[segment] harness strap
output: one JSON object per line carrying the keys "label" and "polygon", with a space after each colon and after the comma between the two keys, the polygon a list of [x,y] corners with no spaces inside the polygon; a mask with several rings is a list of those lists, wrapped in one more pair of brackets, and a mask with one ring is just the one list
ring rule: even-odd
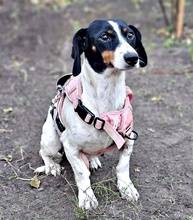
{"label": "harness strap", "polygon": [[[76,77],[72,77],[64,84],[62,97],[59,101],[57,108],[59,115],[60,120],[62,121],[60,115],[61,115],[64,98],[64,94],[66,95],[73,104],[75,110],[81,119],[87,123],[88,124],[92,124],[93,122],[93,126],[97,129],[100,130],[104,129],[107,133],[113,140],[116,144],[118,149],[122,147],[125,142],[125,135],[129,136],[132,131],[132,129],[127,129],[133,127],[132,112],[132,108],[130,102],[132,101],[133,97],[132,92],[129,87],[126,87],[126,91],[127,97],[126,95],[125,105],[123,109],[116,111],[107,112],[103,113],[100,117],[96,117],[89,109],[84,106],[81,100],[82,91],[82,87],[80,77],[80,75]],[[109,113],[113,118],[113,115],[115,119],[116,120],[118,116],[121,120],[120,119],[120,124],[119,127],[114,121],[112,126],[112,121],[113,120],[109,119]],[[61,81],[61,79],[58,80]],[[127,127],[124,126],[127,125]]]}
{"label": "harness strap", "polygon": [[[124,128],[125,121],[121,123],[123,125],[119,126],[122,128],[118,131],[116,130],[118,126],[112,126],[108,121],[108,116],[107,118],[108,112],[101,115],[103,117],[95,117],[95,115],[89,110],[84,106],[81,100],[78,100],[78,104],[74,104],[76,101],[72,103],[75,105],[75,110],[83,121],[84,121],[88,124],[92,124],[93,122],[93,126],[98,130],[102,130],[104,129],[107,133],[113,140],[116,144],[118,149],[119,149],[124,145],[125,141],[125,135],[129,136],[132,131],[131,127],[133,126],[132,120],[128,127]],[[127,99],[125,107],[128,108],[128,101]],[[116,115],[118,111],[114,111],[112,114],[114,113]]]}
{"label": "harness strap", "polygon": [[[105,130],[108,135],[112,138],[115,144],[114,144],[107,148],[94,152],[86,152],[80,151],[80,154],[87,167],[89,167],[89,163],[88,159],[85,155],[99,155],[109,151],[111,151],[117,147],[119,150],[124,145],[127,139],[130,139],[130,135],[132,131],[133,127],[133,120],[131,102],[133,98],[133,94],[129,87],[126,87],[126,98],[124,108],[120,110],[108,112],[103,113],[100,117],[96,117],[89,109],[84,106],[81,100],[82,90],[82,86],[80,76],[74,77],[69,75],[59,79],[58,84],[59,95],[55,99],[52,115],[56,114],[55,115],[55,121],[60,132],[64,131],[66,129],[63,125],[61,116],[63,104],[65,96],[67,96],[69,100],[73,103],[74,109],[82,120],[89,124],[93,124],[94,127],[99,130]],[[137,138],[137,134],[135,137]]]}
{"label": "harness strap", "polygon": [[104,129],[107,133],[113,140],[116,144],[118,149],[122,149],[121,148],[124,144],[125,143],[125,139],[116,131],[114,127],[112,127],[112,125],[107,122],[105,122],[104,127]]}
{"label": "harness strap", "polygon": [[91,152],[85,151],[87,152],[83,151],[80,151],[80,155],[82,159],[89,170],[89,161],[86,155],[97,156],[97,155],[101,155],[105,153],[110,152],[115,149],[116,149],[116,144],[114,144],[109,147],[108,148],[99,150],[100,151]]}

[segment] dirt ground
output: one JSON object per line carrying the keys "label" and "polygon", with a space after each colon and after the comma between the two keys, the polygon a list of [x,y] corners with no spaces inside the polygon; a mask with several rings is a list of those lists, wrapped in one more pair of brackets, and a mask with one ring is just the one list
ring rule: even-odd
{"label": "dirt ground", "polygon": [[[180,41],[165,48],[166,38],[156,33],[164,24],[158,3],[153,0],[141,1],[139,10],[131,1],[125,0],[102,1],[82,0],[62,8],[50,6],[39,8],[27,1],[15,1],[7,0],[0,3],[0,160],[0,220],[32,220],[41,219],[52,220],[97,219],[101,220],[114,219],[149,220],[193,220],[193,116],[192,112],[193,100],[193,80],[192,71],[193,67],[190,56],[190,47]],[[70,72],[72,67],[71,50],[71,40],[75,31],[86,26],[97,18],[114,18],[120,18],[139,28],[143,37],[143,42],[149,58],[149,64],[145,69],[129,71],[127,75],[127,83],[134,92],[134,100],[133,105],[134,113],[135,129],[139,134],[139,139],[136,141],[131,161],[131,177],[140,194],[140,200],[136,203],[130,203],[120,198],[116,188],[115,167],[118,160],[116,151],[101,158],[103,168],[93,173],[91,178],[96,195],[99,201],[99,209],[85,212],[77,208],[77,192],[71,167],[65,159],[62,163],[64,171],[62,176],[56,177],[42,175],[38,177],[41,182],[41,186],[37,189],[30,186],[30,179],[34,177],[33,170],[43,164],[38,152],[42,125],[46,116],[51,99],[55,94],[55,82],[65,72]],[[187,30],[192,30],[193,26],[192,20],[193,2],[187,1],[185,22]],[[185,38],[188,34],[186,31]]]}

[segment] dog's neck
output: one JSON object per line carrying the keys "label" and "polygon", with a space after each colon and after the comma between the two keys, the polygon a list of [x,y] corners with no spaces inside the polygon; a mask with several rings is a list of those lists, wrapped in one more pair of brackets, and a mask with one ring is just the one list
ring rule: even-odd
{"label": "dog's neck", "polygon": [[125,71],[123,71],[107,68],[104,72],[100,74],[95,72],[91,67],[89,64],[87,59],[85,57],[83,64],[81,74],[81,80],[83,89],[82,100],[86,107],[87,106],[93,113],[101,115],[104,112],[121,109],[123,107],[126,95],[125,76]]}

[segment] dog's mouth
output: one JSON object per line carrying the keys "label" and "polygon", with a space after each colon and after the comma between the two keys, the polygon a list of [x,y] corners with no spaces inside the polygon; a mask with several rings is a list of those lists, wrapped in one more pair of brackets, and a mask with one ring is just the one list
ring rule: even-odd
{"label": "dog's mouth", "polygon": [[126,63],[119,66],[117,66],[111,63],[108,63],[107,67],[110,68],[112,68],[123,71],[126,70],[133,69],[134,68],[138,68],[139,66],[139,64],[138,63],[133,65],[130,65]]}
{"label": "dog's mouth", "polygon": [[113,62],[112,64],[111,62],[107,64],[107,67],[112,68],[114,68]]}
{"label": "dog's mouth", "polygon": [[139,62],[135,63],[137,64],[129,65],[131,64],[126,65],[126,69],[131,69],[140,67],[139,66]]}
{"label": "dog's mouth", "polygon": [[119,69],[123,70],[129,70],[134,68],[138,68],[139,66],[139,62],[141,61],[138,61],[138,62],[134,64],[135,63],[131,63],[125,62],[122,68]]}

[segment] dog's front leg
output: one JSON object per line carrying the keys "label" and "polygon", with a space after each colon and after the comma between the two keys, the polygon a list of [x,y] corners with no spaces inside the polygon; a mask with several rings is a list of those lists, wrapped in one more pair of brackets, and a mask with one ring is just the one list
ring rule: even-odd
{"label": "dog's front leg", "polygon": [[91,187],[90,178],[90,172],[86,166],[80,155],[80,153],[79,149],[69,144],[67,140],[63,143],[66,156],[71,165],[75,175],[75,178],[78,189],[78,193],[79,207],[84,209],[88,209],[95,208],[98,206],[98,202]]}
{"label": "dog's front leg", "polygon": [[124,198],[133,201],[137,201],[139,197],[139,195],[136,189],[130,179],[129,166],[131,153],[132,153],[134,141],[132,140],[128,140],[123,149],[120,150],[119,158],[119,162],[116,168],[117,176],[117,185],[123,199]]}

